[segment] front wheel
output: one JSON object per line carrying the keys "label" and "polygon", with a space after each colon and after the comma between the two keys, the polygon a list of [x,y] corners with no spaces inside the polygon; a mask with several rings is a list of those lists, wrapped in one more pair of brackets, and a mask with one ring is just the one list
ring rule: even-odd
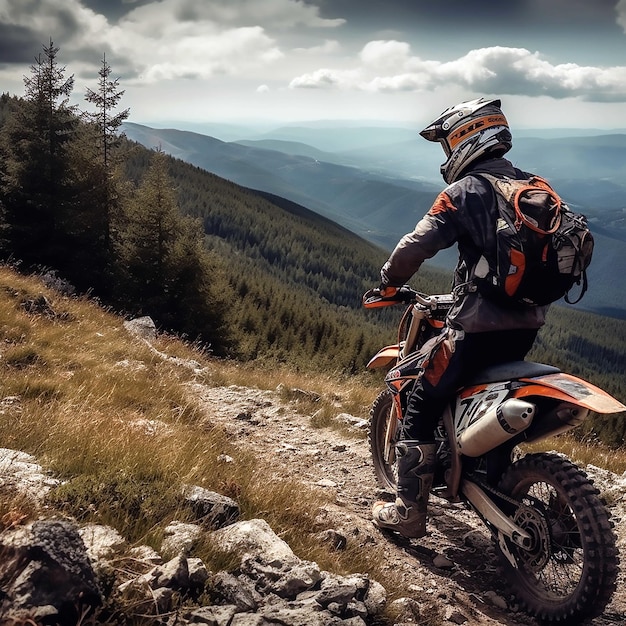
{"label": "front wheel", "polygon": [[384,489],[395,492],[397,483],[397,471],[395,447],[399,422],[390,391],[384,390],[377,397],[371,407],[368,436],[374,472],[378,484]]}
{"label": "front wheel", "polygon": [[500,491],[514,500],[510,512],[513,520],[532,537],[530,549],[512,546],[509,555],[516,562],[515,567],[499,548],[500,554],[511,590],[528,612],[547,622],[564,621],[571,624],[600,615],[610,600],[615,589],[618,570],[616,539],[608,511],[599,496],[599,492],[581,470],[568,460],[556,454],[529,454],[512,465],[501,479]]}

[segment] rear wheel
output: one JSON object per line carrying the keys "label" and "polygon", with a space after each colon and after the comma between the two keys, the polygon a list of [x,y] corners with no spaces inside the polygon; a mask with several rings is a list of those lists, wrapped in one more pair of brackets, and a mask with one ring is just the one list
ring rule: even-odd
{"label": "rear wheel", "polygon": [[502,478],[499,490],[519,503],[512,510],[511,518],[531,536],[531,545],[528,550],[515,546],[509,548],[517,567],[513,566],[500,549],[500,553],[511,590],[528,612],[547,622],[579,623],[583,620],[600,615],[608,603],[616,587],[618,560],[615,536],[608,511],[599,496],[599,492],[581,470],[568,460],[554,454],[532,454],[524,457],[510,467]]}
{"label": "rear wheel", "polygon": [[371,406],[368,436],[374,472],[378,484],[384,489],[395,492],[397,481],[397,471],[395,451],[395,446],[399,422],[390,391],[384,390],[378,396]]}

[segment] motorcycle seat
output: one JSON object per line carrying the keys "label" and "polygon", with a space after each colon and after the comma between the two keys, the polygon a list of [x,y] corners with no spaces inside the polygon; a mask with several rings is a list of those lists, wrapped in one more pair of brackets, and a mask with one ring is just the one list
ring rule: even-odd
{"label": "motorcycle seat", "polygon": [[488,367],[478,372],[465,382],[466,385],[473,385],[499,382],[522,378],[531,378],[544,375],[558,373],[561,371],[559,368],[545,364],[529,361],[514,361]]}

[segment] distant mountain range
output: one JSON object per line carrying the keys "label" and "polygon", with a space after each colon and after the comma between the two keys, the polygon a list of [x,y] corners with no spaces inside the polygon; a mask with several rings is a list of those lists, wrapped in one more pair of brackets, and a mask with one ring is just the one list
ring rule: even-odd
{"label": "distant mountain range", "polygon": [[[127,122],[123,129],[128,138],[150,148],[159,148],[175,157],[243,186],[276,195],[309,208],[388,250],[421,218],[444,185],[438,172],[443,154],[436,145],[421,140],[414,129],[395,127],[333,125],[287,126],[276,129],[250,129],[234,126],[212,125],[197,128],[229,139],[224,140],[198,132],[168,128],[155,128]],[[626,289],[616,289],[615,279],[626,274],[626,133],[603,134],[592,130],[572,131],[570,136],[563,136],[564,131],[526,131],[518,133],[508,157],[522,169],[539,173],[549,179],[572,208],[584,212],[589,218],[596,242],[594,258],[589,274],[590,289],[578,308],[626,319]],[[457,257],[454,249],[438,254],[432,264],[450,268]]]}

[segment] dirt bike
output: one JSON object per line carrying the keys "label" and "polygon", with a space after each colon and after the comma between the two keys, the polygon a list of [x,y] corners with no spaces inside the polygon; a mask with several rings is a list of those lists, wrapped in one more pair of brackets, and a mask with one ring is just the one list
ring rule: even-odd
{"label": "dirt bike", "polygon": [[[512,594],[526,611],[544,621],[573,624],[601,614],[615,591],[619,565],[618,550],[609,511],[588,476],[566,457],[553,453],[530,453],[520,457],[520,444],[535,442],[577,427],[594,411],[607,414],[626,410],[625,406],[598,387],[549,365],[527,361],[518,361],[491,367],[475,374],[457,393],[441,416],[435,436],[438,446],[433,494],[452,502],[465,503],[479,516],[489,530]],[[416,354],[426,341],[439,333],[454,302],[453,294],[424,295],[404,285],[392,296],[382,297],[379,290],[369,290],[362,299],[366,309],[403,304],[407,307],[399,326],[398,343],[383,348],[369,361],[368,368],[389,368],[385,378],[387,388],[378,395],[370,411],[369,441],[376,478],[383,489],[395,492],[397,476],[395,446],[407,397],[420,370],[416,365]]]}

